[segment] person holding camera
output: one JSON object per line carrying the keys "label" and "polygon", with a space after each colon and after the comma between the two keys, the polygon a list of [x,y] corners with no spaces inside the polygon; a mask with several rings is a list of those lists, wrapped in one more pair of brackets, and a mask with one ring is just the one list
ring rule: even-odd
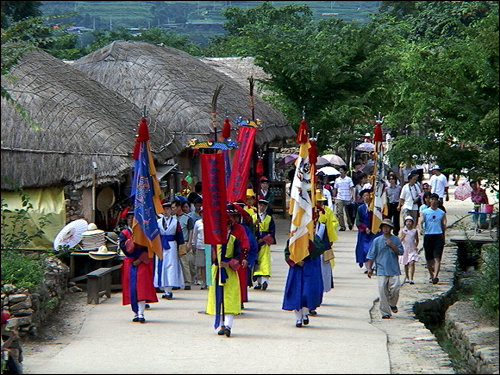
{"label": "person holding camera", "polygon": [[415,222],[417,222],[419,215],[419,208],[421,200],[421,192],[420,185],[418,182],[418,177],[419,177],[417,173],[411,173],[409,177],[408,183],[404,185],[401,191],[400,199],[399,204],[397,209],[401,212],[401,216],[405,218],[408,216],[412,216]]}

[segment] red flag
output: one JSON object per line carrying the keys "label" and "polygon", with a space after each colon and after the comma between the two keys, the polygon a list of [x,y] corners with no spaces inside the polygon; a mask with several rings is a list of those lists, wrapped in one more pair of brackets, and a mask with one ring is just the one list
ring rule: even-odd
{"label": "red flag", "polygon": [[223,153],[216,153],[208,154],[204,153],[200,155],[202,177],[203,213],[204,233],[205,243],[214,245],[227,243],[227,218],[226,205],[225,162]]}
{"label": "red flag", "polygon": [[250,166],[252,155],[255,137],[257,130],[255,127],[241,126],[238,135],[237,142],[239,146],[235,151],[233,163],[233,167],[231,172],[227,190],[228,202],[234,202],[240,199],[244,201],[246,200],[246,192]]}

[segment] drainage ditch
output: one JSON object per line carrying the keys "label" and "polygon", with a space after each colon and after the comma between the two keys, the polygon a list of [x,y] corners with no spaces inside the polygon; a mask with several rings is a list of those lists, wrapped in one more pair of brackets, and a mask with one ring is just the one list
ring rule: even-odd
{"label": "drainage ditch", "polygon": [[473,269],[477,269],[480,257],[480,250],[481,244],[462,243],[457,246],[457,268],[454,279],[453,288],[446,294],[437,299],[428,300],[415,303],[413,309],[415,314],[422,323],[433,333],[443,350],[448,353],[451,363],[456,374],[474,374],[477,372],[470,365],[467,360],[460,352],[453,341],[448,336],[445,326],[445,316],[447,309],[457,301],[471,298],[471,287],[473,274],[467,271]]}

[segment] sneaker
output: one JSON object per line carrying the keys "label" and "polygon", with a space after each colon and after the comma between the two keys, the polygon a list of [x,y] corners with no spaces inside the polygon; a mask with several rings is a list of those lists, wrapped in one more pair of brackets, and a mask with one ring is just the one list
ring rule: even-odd
{"label": "sneaker", "polygon": [[394,313],[398,313],[398,309],[397,306],[390,306],[392,312]]}

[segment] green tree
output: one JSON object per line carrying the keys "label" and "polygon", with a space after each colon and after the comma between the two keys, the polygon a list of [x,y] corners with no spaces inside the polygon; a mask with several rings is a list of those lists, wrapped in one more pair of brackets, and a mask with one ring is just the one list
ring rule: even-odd
{"label": "green tree", "polygon": [[[394,18],[392,14],[381,13],[374,23],[388,31],[386,54],[392,62],[384,75],[385,80],[383,93],[389,125],[397,129],[409,128],[422,137],[431,129],[443,134],[438,148],[433,150],[421,149],[416,154],[433,152],[443,168],[460,174],[460,163],[472,178],[486,179],[494,186],[498,181],[498,61],[498,6],[493,2],[458,2],[415,2],[414,10]],[[400,140],[394,143],[393,153],[403,154],[410,144]],[[461,147],[451,148],[448,139],[452,139]],[[475,157],[471,157],[472,150],[476,152]]]}
{"label": "green tree", "polygon": [[41,1],[1,1],[1,28],[4,29],[8,28],[11,23],[19,21],[25,18],[32,17],[37,17],[43,15],[39,8],[42,4]]}

